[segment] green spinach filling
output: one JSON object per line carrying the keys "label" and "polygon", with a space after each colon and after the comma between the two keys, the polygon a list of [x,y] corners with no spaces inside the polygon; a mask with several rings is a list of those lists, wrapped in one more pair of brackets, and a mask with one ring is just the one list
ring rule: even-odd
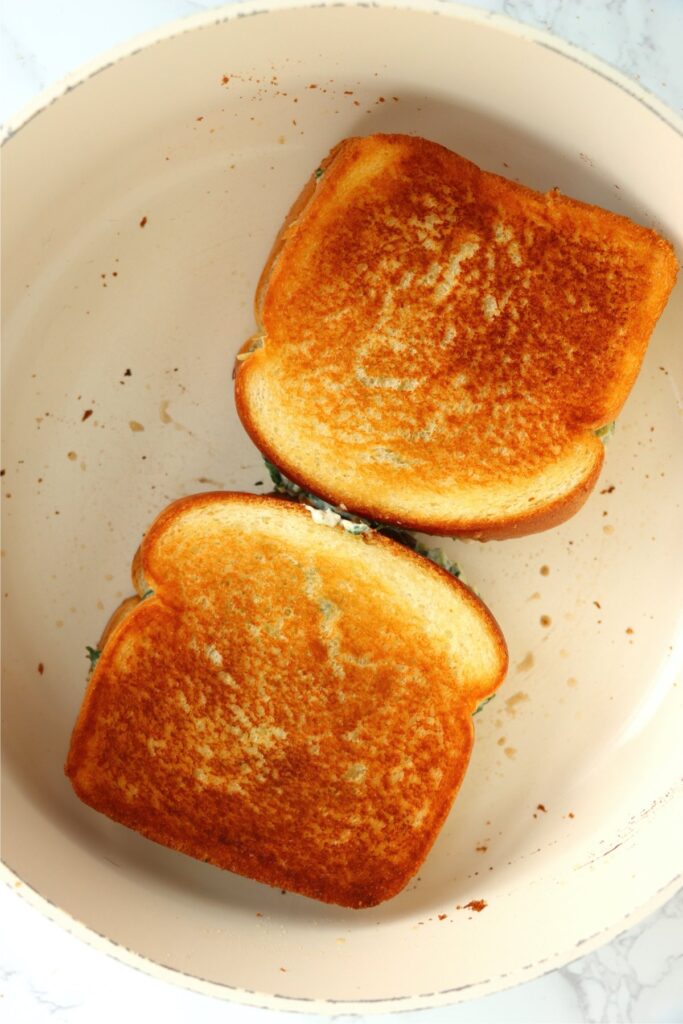
{"label": "green spinach filling", "polygon": [[611,421],[611,422],[599,428],[593,432],[605,445],[615,432],[616,421]]}

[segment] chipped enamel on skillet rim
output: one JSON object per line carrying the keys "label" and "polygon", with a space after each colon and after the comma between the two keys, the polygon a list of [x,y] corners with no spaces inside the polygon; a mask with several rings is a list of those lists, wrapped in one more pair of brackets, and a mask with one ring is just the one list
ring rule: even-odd
{"label": "chipped enamel on skillet rim", "polygon": [[[267,1009],[323,1014],[404,1011],[434,1007],[488,994],[537,978],[586,954],[621,934],[666,902],[681,887],[683,876],[677,875],[655,892],[649,899],[611,925],[578,941],[571,950],[558,950],[507,974],[433,992],[368,999],[342,1000],[265,993],[207,980],[136,953],[81,923],[30,886],[10,866],[0,862],[0,879],[42,914],[95,949],[153,977],[204,994]],[[482,25],[533,43],[579,65],[619,88],[683,138],[683,119],[659,99],[604,62],[553,35],[503,16],[471,8],[452,0],[380,0],[367,3],[351,0],[268,0],[266,4],[253,0],[242,0],[227,6],[184,18],[145,32],[114,48],[41,92],[35,99],[7,121],[0,133],[0,145],[5,143],[43,111],[71,91],[121,61],[170,38],[237,19],[293,9],[329,7],[372,7],[431,13]],[[668,794],[664,794],[660,803],[666,803]]]}
{"label": "chipped enamel on skillet rim", "polygon": [[608,64],[558,37],[507,17],[473,8],[454,0],[373,0],[369,3],[360,0],[271,0],[265,5],[253,0],[236,0],[227,6],[180,19],[140,34],[127,42],[111,49],[40,92],[31,103],[24,106],[0,128],[0,146],[6,142],[44,110],[69,92],[118,62],[160,42],[188,32],[244,17],[261,15],[290,9],[330,7],[377,7],[428,12],[486,25],[540,45],[576,63],[605,79],[629,95],[683,137],[683,119],[660,99]]}

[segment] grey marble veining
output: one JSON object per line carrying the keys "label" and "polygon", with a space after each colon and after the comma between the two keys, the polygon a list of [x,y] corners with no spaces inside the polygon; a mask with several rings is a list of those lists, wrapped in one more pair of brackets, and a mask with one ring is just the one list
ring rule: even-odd
{"label": "grey marble veining", "polygon": [[[48,1021],[82,1024],[162,1019],[165,1024],[231,1022],[266,1024],[302,1022],[302,1015],[231,1006],[173,987],[127,967],[85,945],[36,912],[11,889],[0,886],[0,1019],[15,1024],[41,1024]],[[449,1008],[401,1014],[402,1024],[534,1024],[548,1021],[587,1024],[606,1022],[674,1024],[683,1020],[683,892],[658,911],[600,949],[559,970],[508,991]],[[219,6],[209,0],[118,0],[114,5],[80,0],[5,0],[0,13],[0,121],[7,118],[45,87],[104,50],[165,21]],[[683,109],[683,0],[470,0],[470,5],[550,31],[613,65],[681,113]],[[337,1022],[363,1021],[362,1017],[340,1013]]]}
{"label": "grey marble veining", "polygon": [[571,986],[584,1020],[592,1022],[634,1022],[683,1020],[683,892],[679,892],[660,912],[621,935],[611,943],[558,972]]}

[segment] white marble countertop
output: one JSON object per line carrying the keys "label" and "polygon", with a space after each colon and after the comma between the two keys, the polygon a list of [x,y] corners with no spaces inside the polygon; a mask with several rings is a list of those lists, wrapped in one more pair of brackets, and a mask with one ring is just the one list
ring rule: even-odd
{"label": "white marble countertop", "polygon": [[[56,1020],[68,1024],[107,1024],[127,1018],[136,1021],[155,1017],[174,1024],[190,1020],[199,1024],[228,1020],[249,1024],[302,1020],[301,1015],[240,1007],[179,989],[138,972],[86,946],[33,909],[8,887],[0,887],[0,1019],[21,1024]],[[601,949],[539,979],[498,994],[449,1008],[401,1014],[404,1024],[499,1022],[683,1022],[683,891],[661,909]],[[116,4],[83,0],[4,0],[0,14],[0,120],[5,120],[43,89],[82,63],[135,34],[178,17],[219,6],[210,0],[117,0]],[[470,0],[471,5],[498,12],[557,34],[617,67],[681,113],[683,109],[683,0]],[[343,1014],[336,1021],[364,1021],[362,1016]]]}

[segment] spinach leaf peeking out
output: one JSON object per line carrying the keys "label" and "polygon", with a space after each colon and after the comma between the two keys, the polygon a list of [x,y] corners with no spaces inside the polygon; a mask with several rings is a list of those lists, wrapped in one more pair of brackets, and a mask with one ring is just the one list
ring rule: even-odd
{"label": "spinach leaf peeking out", "polygon": [[90,671],[92,671],[97,663],[101,655],[101,651],[98,649],[90,646],[86,646],[86,655],[90,661]]}

